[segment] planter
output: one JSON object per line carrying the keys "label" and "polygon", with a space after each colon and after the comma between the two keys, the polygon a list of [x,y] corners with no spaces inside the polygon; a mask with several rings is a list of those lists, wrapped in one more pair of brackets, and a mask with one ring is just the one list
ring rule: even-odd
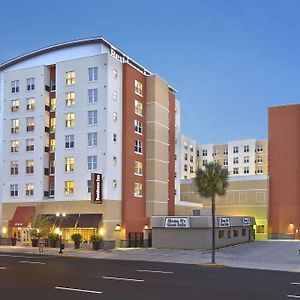
{"label": "planter", "polygon": [[32,241],[32,247],[38,247],[39,243],[39,239],[34,239],[30,240]]}
{"label": "planter", "polygon": [[74,243],[75,249],[79,249],[80,247],[80,241],[75,241]]}
{"label": "planter", "polygon": [[11,246],[16,246],[17,240],[16,238],[11,238]]}
{"label": "planter", "polygon": [[101,241],[95,241],[97,242],[93,242],[93,250],[99,250],[101,247]]}

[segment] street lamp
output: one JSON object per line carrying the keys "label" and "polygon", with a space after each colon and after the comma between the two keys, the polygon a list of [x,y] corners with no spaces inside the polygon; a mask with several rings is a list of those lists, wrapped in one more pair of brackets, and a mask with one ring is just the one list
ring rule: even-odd
{"label": "street lamp", "polygon": [[[64,244],[62,243],[62,239],[63,231],[59,230],[59,231],[58,235],[59,233],[60,243],[60,247],[59,254],[63,254]],[[59,217],[60,217],[60,225],[62,224],[64,216],[65,217],[66,217],[66,213],[56,213],[56,216]]]}

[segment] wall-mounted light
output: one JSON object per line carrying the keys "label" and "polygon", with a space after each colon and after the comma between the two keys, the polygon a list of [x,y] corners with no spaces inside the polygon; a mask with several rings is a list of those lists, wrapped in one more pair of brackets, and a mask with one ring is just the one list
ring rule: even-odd
{"label": "wall-mounted light", "polygon": [[149,225],[147,224],[145,224],[144,229],[144,230],[148,230],[149,229]]}
{"label": "wall-mounted light", "polygon": [[6,229],[8,228],[4,226],[2,229],[2,233],[5,234],[6,234],[8,230]]}
{"label": "wall-mounted light", "polygon": [[60,217],[58,216],[60,215],[57,211],[56,216],[56,217]]}
{"label": "wall-mounted light", "polygon": [[65,217],[66,217],[66,213],[62,213],[62,216]]}
{"label": "wall-mounted light", "polygon": [[115,231],[120,231],[121,229],[120,223],[119,225],[118,223],[115,227]]}
{"label": "wall-mounted light", "polygon": [[102,226],[99,230],[100,237],[101,235],[103,237],[104,236],[104,232],[105,232],[103,227]]}

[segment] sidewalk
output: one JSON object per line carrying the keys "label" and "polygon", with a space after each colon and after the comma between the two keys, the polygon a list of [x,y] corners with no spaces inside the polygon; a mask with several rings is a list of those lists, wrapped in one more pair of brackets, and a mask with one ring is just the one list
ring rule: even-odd
{"label": "sidewalk", "polygon": [[[276,241],[260,241],[242,244],[222,249],[216,250],[216,263],[232,267],[256,269],[274,270],[300,272],[300,257],[299,253],[300,245],[300,241]],[[124,248],[109,250],[94,251],[91,249],[82,249],[66,248],[63,252],[63,254],[59,254],[59,249],[55,248],[45,248],[44,253],[39,255],[48,256],[57,256],[102,259],[131,260],[135,260],[165,262],[191,264],[205,264],[211,262],[211,254],[207,252],[192,250],[156,249],[150,248]],[[38,254],[38,248],[14,246],[0,246],[0,253]]]}

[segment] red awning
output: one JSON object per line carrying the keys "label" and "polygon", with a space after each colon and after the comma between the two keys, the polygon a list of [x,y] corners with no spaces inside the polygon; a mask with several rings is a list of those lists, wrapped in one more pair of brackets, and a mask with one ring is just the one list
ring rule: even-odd
{"label": "red awning", "polygon": [[35,210],[35,207],[33,206],[19,206],[17,207],[11,222],[11,227],[27,227],[30,221],[33,221],[32,218],[34,214]]}

